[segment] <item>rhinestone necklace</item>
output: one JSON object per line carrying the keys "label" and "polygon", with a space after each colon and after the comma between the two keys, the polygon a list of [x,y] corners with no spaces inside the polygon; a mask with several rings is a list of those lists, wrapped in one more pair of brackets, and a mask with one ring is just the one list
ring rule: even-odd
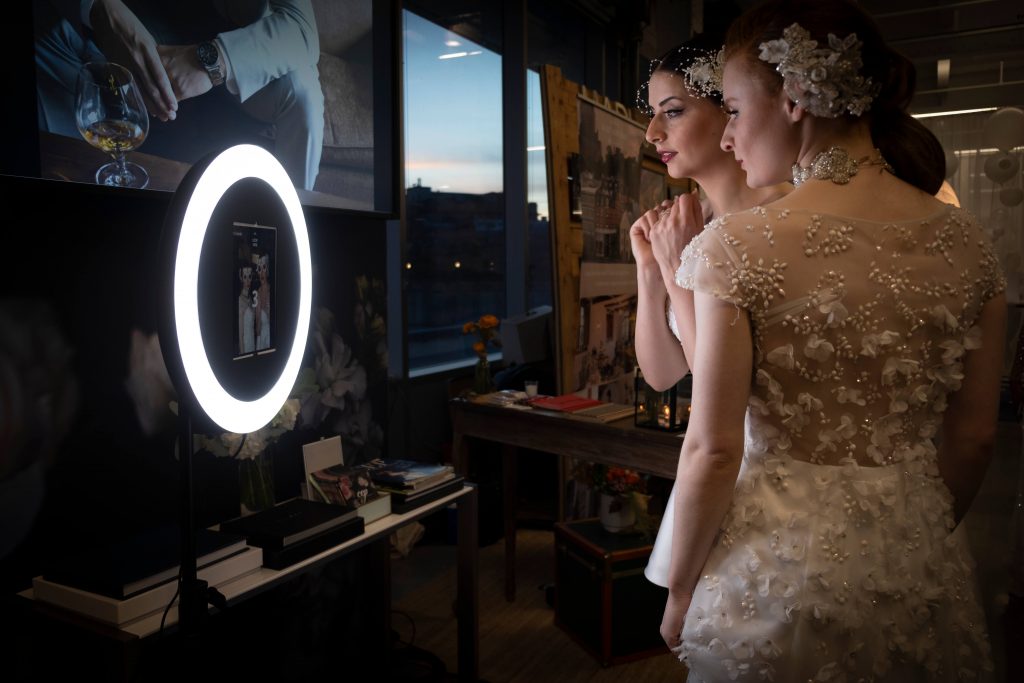
{"label": "rhinestone necklace", "polygon": [[808,179],[829,180],[836,184],[846,184],[858,171],[861,166],[881,165],[884,171],[894,173],[893,168],[882,156],[880,151],[876,148],[874,156],[869,155],[858,159],[851,159],[847,151],[838,146],[831,146],[828,150],[817,154],[812,161],[810,167],[801,167],[797,164],[793,164],[792,169],[793,184],[796,188]]}

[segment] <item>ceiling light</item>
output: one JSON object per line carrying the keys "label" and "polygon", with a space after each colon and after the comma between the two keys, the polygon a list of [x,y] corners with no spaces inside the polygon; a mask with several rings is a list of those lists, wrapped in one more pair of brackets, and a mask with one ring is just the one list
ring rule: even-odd
{"label": "ceiling light", "polygon": [[978,113],[996,110],[996,107],[983,107],[985,108],[966,109],[941,112],[934,112],[919,114],[913,114],[912,116],[918,119],[945,116]]}
{"label": "ceiling light", "polygon": [[939,88],[944,88],[948,86],[949,82],[951,66],[951,59],[939,59],[937,62],[937,84]]}

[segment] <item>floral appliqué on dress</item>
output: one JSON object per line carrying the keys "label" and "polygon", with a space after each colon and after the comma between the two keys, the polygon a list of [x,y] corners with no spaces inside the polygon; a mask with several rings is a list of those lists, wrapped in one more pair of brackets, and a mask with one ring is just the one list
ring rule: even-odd
{"label": "floral appliqu\u00e9 on dress", "polygon": [[731,303],[749,315],[754,337],[755,367],[747,416],[745,454],[731,505],[697,587],[684,628],[680,657],[689,664],[691,681],[971,681],[992,668],[984,616],[974,592],[973,564],[959,531],[953,532],[952,496],[939,476],[935,443],[949,395],[961,387],[964,354],[986,342],[976,324],[982,305],[1006,287],[997,261],[979,226],[968,213],[950,206],[930,218],[887,224],[797,210],[775,212],[760,208],[716,219],[684,249],[676,278],[678,285]]}

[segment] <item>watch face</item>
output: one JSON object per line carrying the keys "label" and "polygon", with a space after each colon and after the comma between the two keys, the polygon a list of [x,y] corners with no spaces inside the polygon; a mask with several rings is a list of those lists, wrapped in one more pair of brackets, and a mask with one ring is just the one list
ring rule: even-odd
{"label": "watch face", "polygon": [[218,58],[218,52],[216,46],[212,43],[206,42],[198,45],[197,49],[197,53],[200,63],[207,67],[211,67],[216,65]]}

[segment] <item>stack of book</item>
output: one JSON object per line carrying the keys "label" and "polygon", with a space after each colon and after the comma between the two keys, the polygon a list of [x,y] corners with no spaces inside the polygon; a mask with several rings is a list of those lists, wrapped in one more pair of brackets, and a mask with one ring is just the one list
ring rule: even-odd
{"label": "stack of book", "polygon": [[262,511],[222,523],[220,529],[244,536],[249,544],[263,548],[263,566],[273,569],[280,569],[312,556],[361,534],[364,530],[364,521],[355,511],[333,504],[294,498]]}
{"label": "stack of book", "polygon": [[310,494],[314,499],[341,506],[349,510],[353,510],[368,524],[391,513],[391,496],[389,492],[380,490],[374,483],[368,467],[364,465],[348,467],[339,464],[310,472],[307,478]]}
{"label": "stack of book", "polygon": [[619,404],[583,397],[573,394],[568,394],[557,396],[542,396],[534,398],[528,401],[533,408],[561,413],[574,418],[600,422],[610,422],[628,417],[634,416],[635,412],[634,406]]}
{"label": "stack of book", "polygon": [[450,465],[424,463],[409,460],[379,459],[366,464],[369,473],[377,487],[391,494],[391,511],[398,513],[404,513],[462,489],[464,478],[456,475]]}
{"label": "stack of book", "polygon": [[[67,556],[33,580],[33,598],[82,614],[108,624],[121,625],[165,608],[176,595],[180,556],[180,532],[177,526],[169,525],[93,548],[86,552]],[[197,533],[197,576],[213,587],[254,571],[262,566],[263,555],[260,548],[249,547],[242,536],[201,528]]]}

